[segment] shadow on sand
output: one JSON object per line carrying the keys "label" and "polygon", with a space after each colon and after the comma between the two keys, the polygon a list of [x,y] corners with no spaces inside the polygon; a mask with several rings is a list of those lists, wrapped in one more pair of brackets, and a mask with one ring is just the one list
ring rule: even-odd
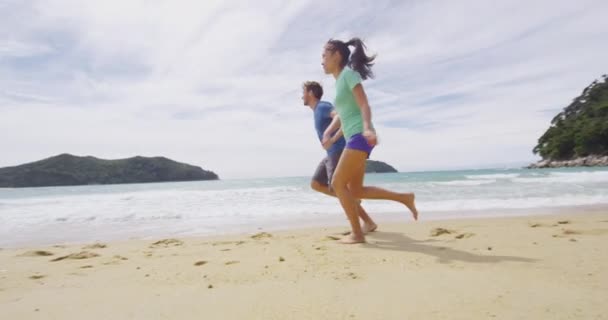
{"label": "shadow on sand", "polygon": [[432,240],[427,240],[421,241],[410,238],[400,233],[390,232],[377,232],[368,235],[368,239],[374,242],[361,245],[365,248],[409,252],[415,252],[437,257],[439,263],[449,263],[455,261],[459,261],[473,263],[497,263],[506,261],[517,262],[522,262],[531,263],[539,260],[535,259],[512,256],[489,255],[492,251],[487,250],[488,255],[482,254],[478,254],[442,246],[436,246],[429,244],[437,241]]}

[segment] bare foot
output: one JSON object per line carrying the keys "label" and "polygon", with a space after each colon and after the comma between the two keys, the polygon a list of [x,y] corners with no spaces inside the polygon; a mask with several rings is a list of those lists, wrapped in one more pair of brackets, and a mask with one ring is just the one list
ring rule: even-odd
{"label": "bare foot", "polygon": [[345,236],[337,242],[344,244],[350,244],[365,243],[365,238],[363,235],[359,236],[355,236],[351,234],[346,236]]}
{"label": "bare foot", "polygon": [[376,230],[378,226],[373,222],[370,223],[364,222],[362,226],[362,229],[364,233],[368,233],[376,231]]}
{"label": "bare foot", "polygon": [[416,208],[415,201],[415,194],[413,193],[406,193],[404,194],[401,202],[412,212],[412,213],[414,220],[418,220],[418,212]]}
{"label": "bare foot", "polygon": [[[369,223],[365,222],[363,222],[362,225],[362,230],[364,233],[365,234],[376,231],[378,227],[374,222]],[[341,235],[346,236],[351,234],[351,231],[344,231],[346,232],[342,232]]]}

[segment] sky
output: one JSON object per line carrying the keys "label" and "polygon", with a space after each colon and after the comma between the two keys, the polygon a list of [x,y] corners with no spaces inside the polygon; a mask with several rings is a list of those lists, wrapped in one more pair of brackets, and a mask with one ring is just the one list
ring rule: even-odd
{"label": "sky", "polygon": [[371,159],[386,161],[401,171],[438,170],[510,166],[539,160],[531,151],[553,117],[589,84],[608,72],[608,0],[484,1],[480,0],[328,1],[185,1],[0,0],[0,167],[17,165],[64,153],[110,159],[144,156],[163,156],[214,171],[222,178],[242,178],[311,175],[324,153],[314,131],[312,113],[301,101],[301,83],[309,79],[321,82],[325,89],[324,101],[334,101],[334,79],[322,73],[321,56],[323,46],[329,38],[347,40],[356,35],[365,41],[370,53],[376,53],[375,78],[364,82],[380,142]]}

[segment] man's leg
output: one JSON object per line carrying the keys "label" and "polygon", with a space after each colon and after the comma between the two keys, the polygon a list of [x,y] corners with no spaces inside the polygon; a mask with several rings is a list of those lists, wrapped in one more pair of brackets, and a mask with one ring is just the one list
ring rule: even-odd
{"label": "man's leg", "polygon": [[329,160],[327,156],[326,158],[322,159],[318,165],[313,175],[311,182],[311,188],[316,191],[331,196],[335,197],[335,195],[328,186],[330,181],[327,173],[326,164]]}

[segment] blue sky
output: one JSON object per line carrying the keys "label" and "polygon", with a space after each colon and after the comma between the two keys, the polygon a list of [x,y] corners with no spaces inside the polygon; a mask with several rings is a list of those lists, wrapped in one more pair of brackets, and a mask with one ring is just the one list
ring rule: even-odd
{"label": "blue sky", "polygon": [[347,7],[343,1],[74,1],[62,0],[28,1],[0,0],[0,166],[16,165],[65,152],[111,159],[137,155],[152,156],[160,155],[212,169],[224,177],[289,176],[310,175],[323,154],[313,130],[311,111],[301,105],[301,82],[316,79],[325,86],[326,100],[333,101],[333,80],[322,73],[320,56],[323,44],[330,38],[347,39],[355,35],[364,39],[372,53],[377,53],[376,78],[365,82],[380,143],[372,158],[389,162],[402,171],[480,167],[535,161],[531,150],[555,114],[592,81],[608,71],[608,25],[606,1],[351,1]]}

